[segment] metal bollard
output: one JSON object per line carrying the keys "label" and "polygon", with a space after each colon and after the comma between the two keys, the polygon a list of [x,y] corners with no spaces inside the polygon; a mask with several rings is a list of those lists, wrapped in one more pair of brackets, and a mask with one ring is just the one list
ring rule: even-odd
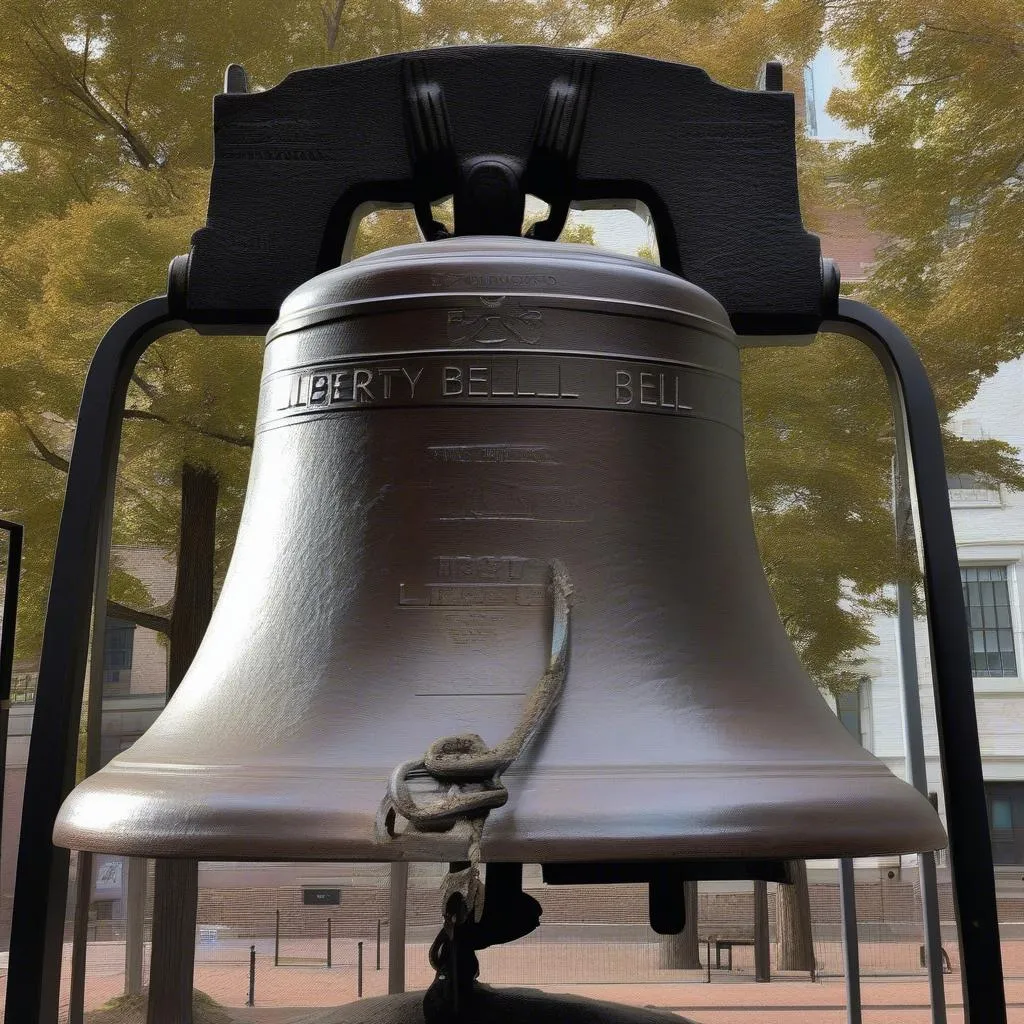
{"label": "metal bollard", "polygon": [[381,920],[377,919],[376,944],[376,964],[375,968],[378,972],[381,968]]}
{"label": "metal bollard", "polygon": [[363,994],[363,942],[359,941],[357,947],[357,997],[361,998]]}
{"label": "metal bollard", "polygon": [[247,1005],[251,1007],[255,1005],[254,1001],[255,983],[256,957],[255,944],[250,945],[249,966],[249,985]]}
{"label": "metal bollard", "polygon": [[326,965],[329,970],[332,965],[332,923],[330,917],[327,920],[327,948]]}
{"label": "metal bollard", "polygon": [[280,944],[280,911],[278,908],[275,912],[275,934],[274,957],[274,963],[275,967],[279,966]]}

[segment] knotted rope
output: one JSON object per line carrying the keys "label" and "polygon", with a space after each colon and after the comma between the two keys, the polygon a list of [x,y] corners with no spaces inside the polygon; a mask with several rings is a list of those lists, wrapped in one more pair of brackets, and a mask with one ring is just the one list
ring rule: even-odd
{"label": "knotted rope", "polygon": [[[395,767],[377,817],[377,838],[380,843],[395,837],[395,816],[402,815],[419,832],[442,832],[451,830],[458,822],[465,822],[469,828],[468,867],[448,873],[442,887],[442,906],[446,906],[453,892],[460,892],[475,920],[479,920],[483,905],[483,890],[479,870],[483,827],[490,811],[507,803],[508,792],[500,777],[519,756],[548,719],[560,697],[567,673],[570,635],[570,612],[573,590],[565,565],[556,560],[550,566],[550,586],[553,594],[551,650],[548,667],[529,694],[516,727],[506,739],[491,749],[477,734],[460,734],[444,738],[431,745],[422,758],[407,761]],[[410,778],[427,775],[446,788],[442,797],[418,804],[410,790]]]}

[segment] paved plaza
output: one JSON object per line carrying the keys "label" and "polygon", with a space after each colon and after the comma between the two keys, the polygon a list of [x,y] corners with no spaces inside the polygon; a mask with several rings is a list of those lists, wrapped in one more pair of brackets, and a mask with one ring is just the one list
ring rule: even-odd
{"label": "paved plaza", "polygon": [[[664,971],[662,981],[639,980],[608,983],[562,983],[538,980],[527,969],[521,978],[500,977],[496,962],[490,970],[484,963],[483,979],[499,986],[512,984],[643,1007],[660,1008],[705,1024],[847,1024],[844,980],[833,976],[813,981],[803,974],[776,973],[769,984],[755,984],[751,971],[740,963],[735,971],[712,971],[710,984],[705,971]],[[358,972],[351,941],[339,942],[331,968],[321,965],[274,965],[272,955],[257,956],[255,1007],[246,1008],[250,965],[228,947],[220,951],[222,958],[196,961],[195,985],[227,1008],[239,1024],[329,1024],[329,1009],[357,1000]],[[864,978],[861,984],[865,1024],[931,1024],[926,979],[919,975]],[[95,1009],[123,991],[123,943],[93,943],[91,947],[86,990],[86,1009]],[[1024,942],[1004,942],[1004,959],[1009,976],[1006,985],[1010,1024],[1024,1023]],[[567,964],[580,954],[580,945],[544,943],[533,946],[529,960],[517,960],[517,973],[533,958],[550,965]],[[364,943],[363,998],[387,993],[387,965],[375,970],[375,949]],[[409,989],[425,987],[432,980],[425,949],[416,944],[407,949],[407,979]],[[957,974],[945,977],[949,1024],[963,1024],[962,998]],[[65,970],[63,1002],[66,1006],[68,977]],[[480,959],[494,959],[492,950]],[[248,952],[240,944],[236,953]]]}

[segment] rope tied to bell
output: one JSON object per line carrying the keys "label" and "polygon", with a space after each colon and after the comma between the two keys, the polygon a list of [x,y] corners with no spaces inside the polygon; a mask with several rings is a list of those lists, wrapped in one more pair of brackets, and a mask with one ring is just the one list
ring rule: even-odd
{"label": "rope tied to bell", "polygon": [[[393,770],[377,816],[377,842],[385,842],[396,837],[395,822],[400,815],[418,832],[447,832],[463,821],[469,829],[467,867],[448,873],[442,886],[442,906],[446,906],[453,893],[461,893],[469,911],[479,921],[483,906],[483,890],[479,869],[483,828],[490,811],[507,803],[509,793],[501,778],[548,720],[561,695],[567,673],[570,638],[570,615],[573,587],[565,566],[557,559],[550,564],[550,587],[552,594],[552,625],[549,663],[525,701],[518,723],[506,739],[491,748],[477,734],[459,734],[443,738],[432,744],[421,758],[405,761]],[[419,804],[412,794],[409,780],[428,776],[445,789],[442,796]]]}

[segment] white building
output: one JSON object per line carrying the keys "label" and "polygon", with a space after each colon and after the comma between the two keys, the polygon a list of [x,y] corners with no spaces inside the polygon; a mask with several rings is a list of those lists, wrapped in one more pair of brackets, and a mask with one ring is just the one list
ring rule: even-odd
{"label": "white building", "polygon": [[[950,496],[970,632],[977,716],[997,875],[1019,879],[1024,861],[1024,605],[1024,494],[966,477],[950,477]],[[874,627],[880,642],[868,652],[864,670],[871,678],[861,691],[859,706],[847,707],[844,717],[852,728],[858,711],[863,742],[895,772],[906,778],[895,619],[879,618]],[[983,383],[975,399],[960,411],[952,425],[964,438],[996,437],[1024,450],[1024,358],[1003,365],[995,376]],[[929,789],[937,794],[942,808],[942,787],[926,622],[922,619],[915,624]]]}

